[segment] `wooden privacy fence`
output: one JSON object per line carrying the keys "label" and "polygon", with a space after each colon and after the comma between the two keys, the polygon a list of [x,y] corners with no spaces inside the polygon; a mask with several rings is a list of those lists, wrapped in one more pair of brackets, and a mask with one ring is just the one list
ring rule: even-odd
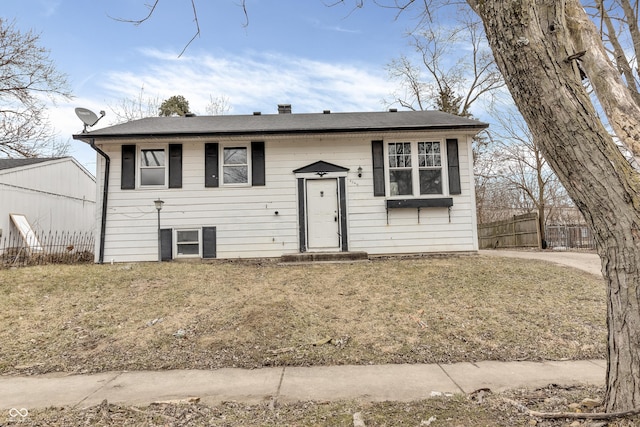
{"label": "wooden privacy fence", "polygon": [[484,224],[478,225],[479,249],[513,248],[522,247],[529,247],[540,248],[538,217],[537,213],[530,213],[528,214],[514,216],[510,219]]}
{"label": "wooden privacy fence", "polygon": [[10,232],[9,234],[0,238],[0,268],[5,267],[34,265],[56,263],[72,264],[77,263],[90,263],[94,261],[94,236],[92,232],[60,232],[36,233],[27,240],[20,234]]}

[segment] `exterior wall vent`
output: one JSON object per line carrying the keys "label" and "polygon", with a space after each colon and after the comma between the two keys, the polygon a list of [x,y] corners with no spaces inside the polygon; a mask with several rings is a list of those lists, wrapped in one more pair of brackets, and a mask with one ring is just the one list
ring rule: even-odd
{"label": "exterior wall vent", "polygon": [[323,114],[329,114],[332,112],[329,110],[323,110]]}
{"label": "exterior wall vent", "polygon": [[390,108],[389,111],[390,112],[394,113],[398,111],[397,108]]}
{"label": "exterior wall vent", "polygon": [[254,117],[255,116],[257,116],[261,115],[261,112],[257,111],[255,112],[253,112]]}
{"label": "exterior wall vent", "polygon": [[292,109],[291,104],[278,104],[278,114],[290,114],[292,113]]}

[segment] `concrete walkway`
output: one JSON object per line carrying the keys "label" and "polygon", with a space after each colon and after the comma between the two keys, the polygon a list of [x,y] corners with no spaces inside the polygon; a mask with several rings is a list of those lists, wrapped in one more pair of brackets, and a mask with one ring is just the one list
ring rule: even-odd
{"label": "concrete walkway", "polygon": [[493,392],[522,387],[535,388],[550,384],[569,385],[585,384],[604,385],[606,364],[603,360],[583,361],[513,362],[490,362],[443,364],[305,367],[284,367],[249,370],[243,369],[149,371],[135,372],[113,372],[89,375],[48,375],[28,377],[0,376],[0,410],[24,408],[28,410],[53,406],[62,406],[83,408],[98,404],[106,399],[111,403],[135,405],[145,405],[155,402],[199,397],[203,403],[214,404],[230,400],[249,403],[271,401],[286,402],[311,400],[326,401],[353,399],[364,401],[412,401],[450,393],[469,393],[482,388],[490,388]]}
{"label": "concrete walkway", "polygon": [[597,254],[585,252],[557,251],[518,250],[480,250],[479,254],[483,256],[494,256],[516,258],[534,259],[546,261],[579,269],[602,277],[600,257]]}

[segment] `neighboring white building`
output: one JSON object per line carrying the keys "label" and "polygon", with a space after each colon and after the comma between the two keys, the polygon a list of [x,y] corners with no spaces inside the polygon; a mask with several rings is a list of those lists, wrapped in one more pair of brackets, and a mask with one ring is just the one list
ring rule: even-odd
{"label": "neighboring white building", "polygon": [[[98,150],[98,226],[104,225],[103,237],[97,240],[96,262],[153,261],[158,259],[158,214],[153,200],[164,201],[160,216],[162,259],[271,257],[308,252],[339,252],[362,251],[372,254],[394,254],[440,252],[472,252],[478,249],[473,177],[472,138],[488,124],[440,112],[398,112],[290,114],[286,105],[281,114],[146,118],[73,136],[92,145]],[[102,187],[108,163],[108,192]]]}
{"label": "neighboring white building", "polygon": [[11,223],[10,214],[24,215],[35,233],[64,232],[91,232],[95,229],[96,195],[96,182],[94,177],[72,157],[56,158],[0,159],[0,235],[5,238],[10,233],[18,232]]}

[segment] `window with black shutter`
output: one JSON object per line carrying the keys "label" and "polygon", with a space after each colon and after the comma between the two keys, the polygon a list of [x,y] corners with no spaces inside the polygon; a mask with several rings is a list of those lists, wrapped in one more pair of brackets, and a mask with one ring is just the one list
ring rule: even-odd
{"label": "window with black shutter", "polygon": [[169,144],[169,188],[182,188],[182,144]]}
{"label": "window with black shutter", "polygon": [[205,187],[219,187],[219,164],[218,155],[219,143],[205,143]]}
{"label": "window with black shutter", "polygon": [[249,144],[243,145],[235,144],[221,147],[219,143],[205,143],[205,187],[218,187],[222,185],[237,186],[247,185],[256,186],[265,186],[266,181],[265,160],[265,143],[262,141],[254,141]]}
{"label": "window with black shutter", "polygon": [[160,233],[161,255],[161,260],[164,261],[172,260],[173,256],[173,239],[172,241],[173,229],[161,229]]}
{"label": "window with black shutter", "polygon": [[384,150],[383,141],[372,141],[372,153],[373,175],[374,196],[385,196],[385,191],[384,160]]}
{"label": "window with black shutter", "polygon": [[255,141],[251,143],[252,172],[252,186],[265,186],[265,143],[260,141]]}
{"label": "window with black shutter", "polygon": [[217,254],[216,253],[216,227],[202,227],[202,257],[206,259],[209,258],[216,258]]}
{"label": "window with black shutter", "polygon": [[136,176],[135,172],[136,168],[136,145],[122,145],[121,183],[121,189],[135,189],[136,183]]}
{"label": "window with black shutter", "polygon": [[447,147],[448,172],[449,186],[449,193],[453,195],[457,195],[461,194],[460,171],[459,163],[458,144],[458,139],[446,139]]}

